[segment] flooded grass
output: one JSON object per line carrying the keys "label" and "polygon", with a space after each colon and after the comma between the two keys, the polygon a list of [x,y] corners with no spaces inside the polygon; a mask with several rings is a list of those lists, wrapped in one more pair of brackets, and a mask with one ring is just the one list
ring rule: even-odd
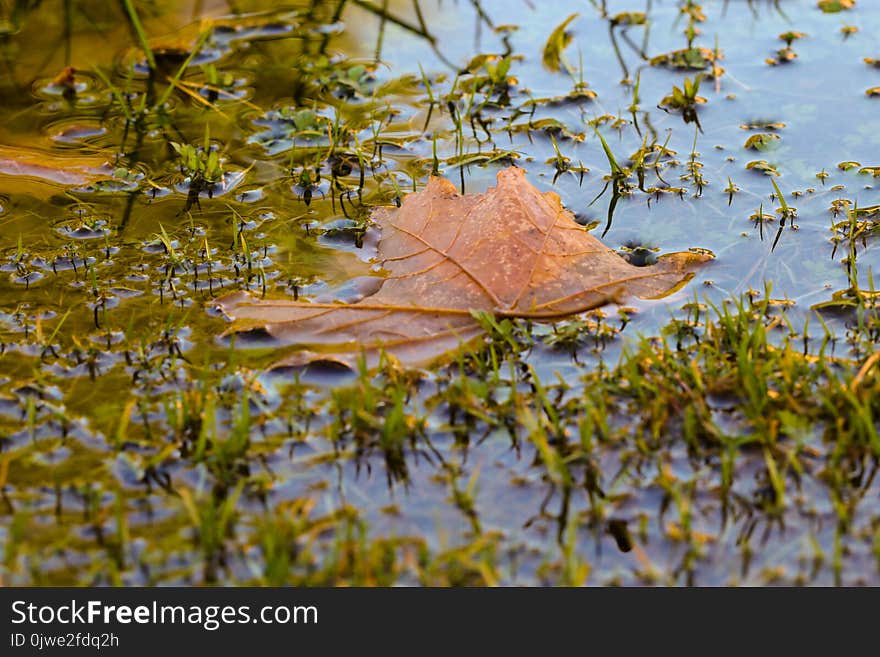
{"label": "flooded grass", "polygon": [[[880,9],[867,2],[668,0],[541,3],[337,0],[263,3],[42,1],[0,8],[0,583],[9,584],[582,585],[877,585],[880,581],[878,294],[874,280],[880,214],[876,50]],[[294,369],[269,367],[291,351],[258,329],[234,336],[212,299],[236,290],[326,303],[361,299],[378,273],[372,207],[396,204],[440,173],[465,192],[482,192],[512,162],[541,190],[555,190],[580,223],[639,267],[671,252],[693,249],[716,256],[688,285],[662,300],[630,300],[553,323],[478,315],[487,337],[475,348],[425,368],[406,368],[392,358],[353,371],[330,359]]]}

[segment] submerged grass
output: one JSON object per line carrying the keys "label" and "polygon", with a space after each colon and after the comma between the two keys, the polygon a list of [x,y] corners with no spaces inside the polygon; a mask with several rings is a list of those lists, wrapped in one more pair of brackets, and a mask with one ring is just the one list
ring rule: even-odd
{"label": "submerged grass", "polygon": [[[127,400],[111,451],[92,455],[93,475],[54,465],[51,455],[70,441],[45,437],[52,411],[44,400],[28,396],[26,441],[7,448],[3,463],[4,495],[9,518],[4,567],[6,581],[90,584],[235,581],[268,584],[492,584],[521,581],[514,564],[535,556],[505,533],[487,527],[479,466],[466,467],[487,440],[527,466],[523,483],[542,504],[521,511],[529,526],[547,526],[555,538],[559,555],[532,566],[537,581],[558,584],[626,582],[595,568],[579,547],[581,533],[614,536],[636,554],[628,576],[647,583],[766,582],[767,573],[755,572],[756,550],[776,532],[791,532],[813,546],[824,544],[826,527],[811,520],[824,499],[837,519],[829,570],[842,583],[846,558],[871,553],[877,570],[876,531],[860,511],[875,479],[880,449],[877,427],[880,393],[876,353],[858,359],[832,356],[834,338],[826,333],[815,355],[803,347],[809,339],[788,324],[784,309],[766,295],[716,307],[695,302],[657,338],[644,337],[625,349],[617,366],[584,372],[578,381],[544,380],[521,358],[536,347],[526,326],[507,320],[497,324],[485,345],[433,380],[388,361],[376,374],[361,370],[353,383],[306,402],[309,387],[295,384],[280,407],[268,402],[257,377],[240,369],[202,374],[189,385]],[[429,465],[467,528],[453,550],[419,536],[381,537],[366,523],[356,505],[318,513],[314,493],[334,485],[314,473],[345,469],[379,469],[389,490],[408,490],[413,471]],[[55,484],[54,520],[47,525],[16,491],[48,475]],[[791,564],[774,564],[774,577],[791,583],[817,581],[825,567],[807,573]],[[111,562],[111,571],[62,567],[58,553]],[[301,478],[312,482],[294,499],[279,499],[273,490]],[[705,572],[716,550],[729,553],[720,580]],[[94,537],[69,535],[84,513]],[[659,496],[659,515],[651,515],[642,497]],[[658,554],[649,546],[660,539],[670,546]],[[109,466],[123,486],[102,474]],[[869,570],[851,581],[870,581]],[[763,525],[763,538],[752,536]]]}

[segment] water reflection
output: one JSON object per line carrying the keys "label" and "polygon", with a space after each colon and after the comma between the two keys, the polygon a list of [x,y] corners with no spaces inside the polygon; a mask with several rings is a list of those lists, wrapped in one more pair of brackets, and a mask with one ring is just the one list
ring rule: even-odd
{"label": "water reflection", "polygon": [[[799,352],[841,359],[878,338],[865,327],[866,343],[847,344],[873,298],[877,128],[863,36],[880,30],[880,15],[869,7],[841,19],[861,26],[847,33],[807,2],[703,3],[704,21],[678,3],[567,2],[555,6],[502,2],[301,2],[281,8],[248,1],[234,13],[226,2],[138,3],[152,64],[123,5],[78,1],[11,5],[4,17],[0,119],[3,148],[28,149],[52,170],[0,175],[0,324],[2,340],[0,497],[10,530],[2,537],[10,582],[118,583],[84,567],[91,557],[112,561],[125,583],[366,581],[449,583],[580,583],[587,563],[592,583],[872,583],[875,461],[858,441],[834,453],[835,439],[846,427],[805,421],[806,408],[845,403],[841,396],[780,414],[779,441],[767,447],[754,435],[760,400],[796,397],[798,378],[755,396],[725,369],[697,381],[698,366],[651,380],[656,392],[630,398],[609,377],[626,348],[644,350],[626,364],[629,380],[651,376],[711,339],[705,314],[744,294],[774,349],[796,341]],[[378,377],[349,370],[330,360],[263,373],[279,354],[255,331],[248,345],[212,338],[226,325],[203,308],[212,297],[236,288],[299,299],[357,299],[377,278],[370,268],[372,206],[398,202],[434,173],[452,178],[463,192],[482,192],[510,162],[522,166],[541,191],[555,191],[584,224],[639,265],[668,252],[700,247],[718,255],[714,264],[673,297],[582,316],[554,325],[511,323],[479,352],[431,372],[406,372],[389,364]],[[542,58],[549,34],[575,12],[563,39],[566,65],[550,72]],[[93,164],[103,177],[71,185],[57,178]],[[674,350],[665,361],[636,340],[639,332]],[[729,358],[759,365],[777,351],[749,352]],[[706,386],[705,407],[682,395]],[[385,572],[371,560],[408,564]],[[675,394],[660,395],[667,380],[676,381]],[[857,424],[859,406],[839,422]]]}

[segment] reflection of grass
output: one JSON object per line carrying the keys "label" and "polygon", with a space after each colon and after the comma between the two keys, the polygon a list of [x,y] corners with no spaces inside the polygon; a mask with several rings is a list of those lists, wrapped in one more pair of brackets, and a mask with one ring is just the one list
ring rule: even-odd
{"label": "reflection of grass", "polygon": [[132,0],[123,0],[124,9],[132,28],[136,35],[140,46],[144,52],[146,59],[151,70],[156,70],[156,61],[150,44]]}

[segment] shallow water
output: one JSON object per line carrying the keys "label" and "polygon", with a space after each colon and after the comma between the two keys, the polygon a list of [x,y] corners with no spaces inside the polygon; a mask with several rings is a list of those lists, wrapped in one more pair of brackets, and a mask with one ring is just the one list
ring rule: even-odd
{"label": "shallow water", "polygon": [[[650,581],[707,583],[839,582],[828,563],[811,573],[812,557],[846,540],[843,583],[878,582],[873,540],[878,516],[876,489],[841,540],[826,489],[806,481],[782,522],[748,513],[726,517],[713,490],[719,473],[694,466],[683,445],[670,447],[666,465],[682,481],[698,482],[693,528],[709,537],[696,564],[683,569],[686,547],[671,534],[657,463],[629,471],[625,446],[604,449],[599,466],[606,483],[602,513],[582,490],[565,500],[537,463],[533,445],[513,445],[508,432],[477,425],[465,439],[450,427],[442,393],[456,377],[446,370],[425,374],[406,406],[406,422],[426,422],[421,437],[393,452],[333,427],[344,406],[338,386],[358,379],[342,371],[264,372],[276,356],[267,349],[232,349],[210,299],[238,289],[319,299],[355,299],[376,243],[368,211],[425,185],[436,154],[441,172],[466,191],[483,191],[512,160],[541,191],[551,190],[611,248],[649,247],[656,255],[699,247],[717,256],[683,289],[662,300],[640,301],[626,329],[600,349],[587,343],[576,357],[540,343],[550,328],[533,326],[538,342],[525,359],[544,382],[569,381],[560,394],[578,397],[578,376],[613,363],[638,334],[654,335],[694,297],[714,305],[772,283],[771,297],[793,302],[786,312],[793,326],[802,326],[812,307],[853,284],[835,242],[835,202],[863,208],[880,204],[878,99],[865,92],[880,84],[880,70],[862,60],[879,56],[880,8],[867,1],[838,14],[822,14],[811,0],[703,2],[694,45],[724,54],[700,85],[697,122],[657,106],[690,72],[649,64],[651,58],[687,47],[685,2],[509,2],[389,1],[384,21],[378,3],[362,2],[225,3],[152,3],[140,12],[157,64],[153,77],[121,5],[76,0],[7,11],[0,24],[0,161],[22,162],[21,148],[49,168],[0,169],[0,441],[3,447],[4,583],[160,583],[271,581],[262,522],[278,529],[303,509],[323,521],[294,531],[319,568],[355,515],[370,537],[416,538],[439,556],[491,544],[504,583],[554,582],[568,549],[590,565],[591,583]],[[647,187],[682,187],[681,192],[631,190],[609,214],[608,161],[592,129],[596,124],[623,167],[644,142],[672,150],[659,178],[648,170]],[[220,154],[223,175],[197,190],[170,143],[213,146]],[[564,57],[572,72],[547,70],[540,55],[553,29],[576,11]],[[513,59],[504,85],[481,87],[466,65],[482,54]],[[858,247],[858,284],[868,290],[879,252],[871,234]],[[777,184],[797,216],[784,217],[769,176],[746,165],[762,159],[777,169]],[[235,527],[216,529],[209,509],[220,499],[237,508]],[[639,532],[639,550],[621,552],[608,526]],[[485,101],[479,122],[455,126],[446,98],[462,113]],[[763,484],[745,460],[737,483],[746,498]],[[609,25],[623,11],[646,12],[651,27]],[[797,58],[770,66],[790,30],[805,33],[790,45]],[[174,89],[168,85],[202,34],[201,48]],[[53,81],[66,65],[77,69],[71,91]],[[828,314],[829,329],[843,334],[851,317]],[[84,565],[89,554],[115,564],[110,572]],[[767,150],[748,150],[746,140],[767,133]],[[582,80],[596,98],[569,96]],[[687,178],[689,162],[697,163],[703,183]],[[762,547],[744,551],[744,534]],[[382,421],[363,432],[379,436]]]}

